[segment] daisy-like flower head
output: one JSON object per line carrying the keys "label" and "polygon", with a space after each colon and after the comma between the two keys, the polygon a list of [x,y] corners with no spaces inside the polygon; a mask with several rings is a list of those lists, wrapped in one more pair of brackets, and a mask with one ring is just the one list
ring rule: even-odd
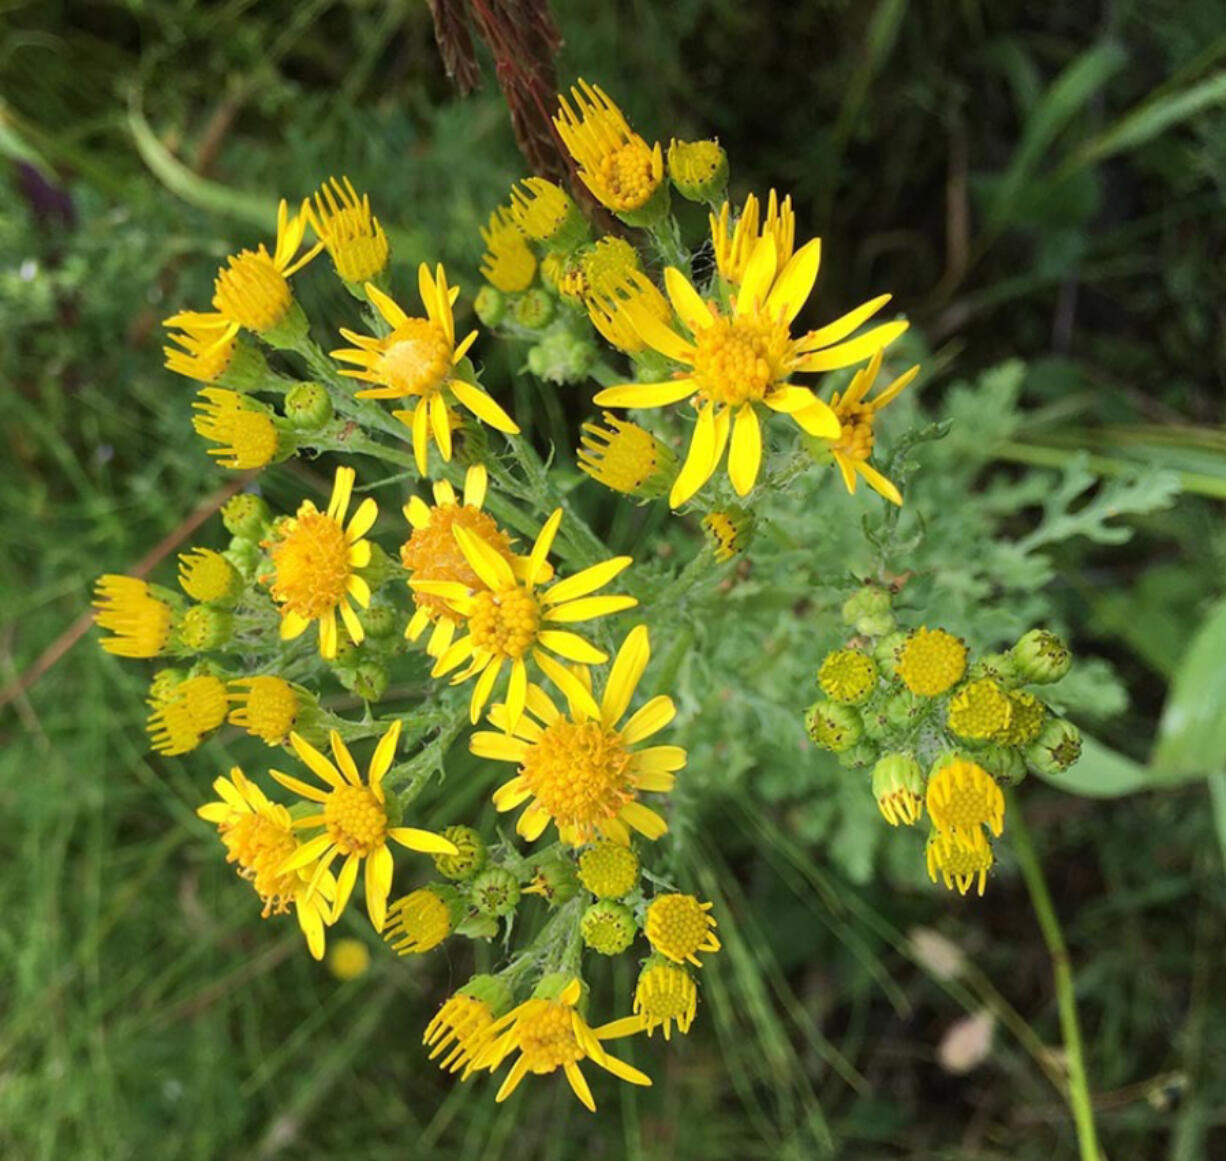
{"label": "daisy-like flower head", "polygon": [[511,1053],[519,1052],[496,1097],[499,1103],[511,1095],[527,1073],[546,1075],[562,1068],[577,1098],[591,1111],[595,1111],[595,1101],[579,1064],[587,1059],[622,1080],[642,1086],[651,1086],[650,1077],[606,1053],[600,1041],[626,1035],[638,1030],[614,1025],[592,1029],[576,1007],[583,991],[580,980],[574,979],[559,989],[555,980],[547,976],[538,986],[536,995],[492,1022],[486,1033],[488,1041],[472,1067],[496,1071]]}
{"label": "daisy-like flower head", "polygon": [[788,382],[794,372],[815,373],[856,364],[899,336],[907,327],[906,321],[879,325],[854,340],[842,341],[890,300],[888,294],[872,300],[825,327],[794,338],[789,328],[813,289],[820,263],[820,240],[809,241],[781,268],[773,236],[760,239],[753,251],[730,315],[702,298],[689,280],[677,268],[667,268],[664,279],[673,307],[692,337],[688,338],[625,302],[621,307],[643,340],[660,353],[689,369],[683,376],[662,382],[626,384],[605,389],[595,396],[596,404],[619,407],[660,407],[691,398],[699,413],[687,458],[670,494],[670,505],[677,508],[694,495],[716,471],[727,448],[729,477],[738,496],[748,494],[758,478],[764,442],[757,408],[788,414],[809,435],[836,440],[841,430],[837,415],[808,388]]}
{"label": "daisy-like flower head", "polygon": [[528,238],[548,245],[554,249],[568,249],[579,242],[587,234],[587,224],[577,206],[567,193],[555,184],[539,177],[530,177],[511,190],[511,212],[516,223]]}
{"label": "daisy-like flower head", "polygon": [[714,953],[720,950],[721,944],[715,933],[716,921],[709,913],[713,906],[710,902],[701,902],[694,896],[686,894],[664,894],[656,897],[648,907],[645,928],[645,933],[654,950],[666,958],[678,964],[688,962],[697,967],[702,965],[696,953]]}
{"label": "daisy-like flower head", "polygon": [[686,750],[676,745],[657,745],[635,750],[636,746],[671,723],[677,710],[668,695],[652,697],[620,727],[650,656],[648,632],[644,625],[629,632],[612,666],[599,705],[585,683],[553,661],[548,674],[565,693],[569,711],[565,715],[537,685],[528,687],[528,713],[512,724],[507,706],[495,706],[489,721],[505,733],[481,732],[472,735],[470,748],[477,756],[519,764],[517,774],[494,793],[494,805],[501,812],[529,803],[517,821],[517,832],[530,842],[538,838],[552,821],[563,841],[577,846],[601,838],[628,845],[633,830],[654,841],[668,831],[663,817],[637,799],[643,792],[668,793],[686,761]]}
{"label": "daisy-like flower head", "polygon": [[373,216],[368,195],[364,194],[359,198],[348,178],[337,179],[333,177],[323,183],[314,196],[314,207],[307,207],[311,222],[317,235],[332,259],[338,275],[346,282],[358,285],[376,277],[387,268],[390,250],[388,240],[377,218]]}
{"label": "daisy-like flower head", "polygon": [[672,1027],[674,1023],[682,1034],[687,1034],[696,1015],[697,1003],[697,987],[689,970],[683,966],[656,958],[645,965],[638,978],[635,991],[633,1009],[648,1037],[661,1026],[666,1040],[670,1039]]}
{"label": "daisy-like flower head", "polygon": [[498,207],[492,213],[487,226],[479,231],[487,249],[481,258],[480,272],[489,284],[505,293],[517,293],[530,287],[536,275],[537,260],[511,210],[505,207]]}
{"label": "daisy-like flower head", "polygon": [[278,525],[266,545],[274,568],[274,575],[261,578],[280,607],[282,639],[293,639],[303,634],[312,622],[319,622],[320,656],[330,660],[337,656],[338,636],[336,614],[340,614],[351,640],[358,645],[364,638],[364,630],[350,599],[363,608],[369,607],[371,593],[367,581],[356,571],[370,564],[371,544],[364,538],[377,518],[377,506],[372,497],[363,500],[346,526],[345,521],[355,479],[353,468],[338,468],[327,510],[321,514],[310,500],[303,501],[294,517]]}
{"label": "daisy-like flower head", "polygon": [[882,364],[883,350],[878,350],[868,365],[857,371],[845,393],[834,395],[830,403],[841,425],[840,436],[832,441],[830,448],[849,493],[854,494],[858,476],[862,476],[872,488],[889,501],[901,506],[902,498],[896,486],[868,463],[874,444],[873,424],[879,411],[899,395],[918,374],[919,366],[913,366],[880,391],[871,399],[867,398]]}
{"label": "daisy-like flower head", "polygon": [[480,973],[446,1000],[425,1029],[422,1042],[431,1048],[429,1059],[436,1060],[442,1070],[453,1073],[463,1069],[462,1079],[466,1079],[473,1069],[477,1055],[489,1039],[489,1030],[495,1019],[511,1008],[512,997],[507,985],[496,976]]}
{"label": "daisy-like flower head", "polygon": [[302,707],[299,694],[290,683],[272,674],[234,680],[229,683],[229,699],[233,707],[229,714],[229,721],[272,746],[282,745],[288,738],[296,723]]}
{"label": "daisy-like flower head", "polygon": [[790,194],[780,203],[773,188],[768,196],[765,220],[760,218],[759,199],[753,194],[748,195],[740,213],[733,222],[730,203],[724,202],[718,213],[709,215],[710,229],[718,272],[727,283],[738,287],[744,278],[752,252],[761,238],[770,237],[774,240],[780,266],[786,265],[794,253],[795,223]]}
{"label": "daisy-like flower head", "polygon": [[262,243],[256,251],[246,250],[228,258],[227,266],[220,269],[214,284],[213,312],[184,312],[175,317],[181,326],[218,327],[226,337],[233,337],[240,328],[267,335],[284,323],[295,305],[288,278],[301,269],[319,253],[324,244],[318,243],[296,260],[309,218],[309,202],[304,200],[297,214],[290,218],[287,202],[282,198],[278,208],[277,233],[274,252],[270,255]]}
{"label": "daisy-like flower head", "polygon": [[166,367],[176,373],[205,384],[214,383],[224,374],[230,365],[238,342],[237,335],[223,319],[212,323],[200,322],[198,316],[189,316],[186,321],[179,321],[181,316],[173,316],[165,321],[167,326],[181,326],[181,331],[171,331],[169,341],[177,346],[163,346]]}
{"label": "daisy-like flower head", "polygon": [[300,848],[289,812],[284,806],[271,802],[259,787],[248,780],[237,766],[228,777],[218,777],[212,785],[219,798],[198,808],[197,815],[216,825],[227,852],[227,861],[235,864],[239,875],[250,882],[263,903],[262,917],[286,913],[293,907],[313,958],[321,960],[325,949],[325,925],[330,922],[330,906],[335,894],[336,883],[331,873],[323,873],[312,891],[309,875],[299,871],[285,871],[281,866]]}
{"label": "daisy-like flower head", "polygon": [[488,474],[483,464],[468,467],[461,501],[448,481],[438,481],[433,484],[434,505],[428,505],[418,496],[412,496],[402,511],[414,531],[401,547],[401,561],[407,572],[416,610],[406,629],[405,637],[417,641],[430,623],[435,626],[427,644],[427,654],[437,659],[448,649],[463,618],[451,609],[442,597],[412,588],[412,580],[459,583],[474,593],[487,587],[462,551],[453,530],[461,526],[481,540],[515,569],[522,569],[523,561],[513,553],[511,539],[482,508],[488,487]]}
{"label": "daisy-like flower head", "polygon": [[637,425],[604,412],[604,429],[595,423],[587,423],[582,426],[581,446],[577,454],[580,470],[610,489],[625,494],[655,499],[666,494],[678,467],[676,455],[661,440]]}
{"label": "daisy-like flower head", "polygon": [[957,844],[976,851],[987,845],[984,826],[999,838],[1003,830],[1005,803],[1002,790],[990,774],[975,762],[955,758],[944,763],[929,778],[926,800],[929,815],[934,825]]}
{"label": "daisy-like flower head", "polygon": [[341,370],[342,375],[376,385],[356,392],[358,398],[417,399],[414,411],[394,411],[394,415],[410,428],[418,470],[425,475],[431,433],[443,459],[449,461],[452,453],[451,418],[447,393],[483,422],[505,433],[515,434],[520,430],[510,417],[479,387],[454,373],[478,335],[475,329],[457,344],[453,308],[459,290],[449,287],[441,263],[433,277],[424,262],[419,266],[419,291],[427,313],[425,318],[409,316],[397,303],[372,283],[366,283],[366,294],[393,331],[384,337],[373,337],[342,329],[341,334],[356,346],[331,352],[333,358],[356,365],[358,370]]}
{"label": "daisy-like flower head", "polygon": [[438,890],[425,886],[394,902],[389,909],[383,933],[385,940],[399,956],[422,954],[441,944],[452,931],[452,916],[450,907]]}
{"label": "daisy-like flower head", "polygon": [[290,791],[320,806],[320,812],[294,820],[297,829],[323,828],[323,832],[303,842],[299,850],[279,866],[282,873],[310,867],[312,890],[338,857],[343,857],[332,912],[333,922],[341,915],[353,891],[359,867],[365,860],[365,890],[367,910],[376,931],[383,930],[394,868],[389,839],[409,849],[430,854],[455,854],[456,847],[442,836],[420,828],[390,825],[387,801],[382,782],[393,761],[401,730],[399,719],[390,726],[373,753],[365,782],[341,736],[333,730],[329,739],[335,763],[294,732],[289,739],[297,756],[323,784],[323,789],[275,769],[270,774]]}
{"label": "daisy-like flower head", "polygon": [[620,109],[600,88],[581,79],[571,90],[572,105],[563,94],[559,96],[560,112],[554,117],[554,124],[566,148],[579,166],[579,176],[597,200],[614,212],[623,215],[642,211],[661,187],[664,179],[664,160],[661,144],[650,146],[632,130]]}
{"label": "daisy-like flower head", "polygon": [[547,559],[563,515],[560,508],[545,522],[523,567],[513,567],[503,555],[482,538],[457,523],[452,535],[484,587],[478,591],[459,581],[409,580],[413,591],[443,598],[448,608],[466,622],[467,634],[455,641],[437,660],[431,675],[439,678],[468,663],[452,680],[453,685],[477,677],[470,704],[471,720],[476,725],[505,665],[510,671],[506,700],[507,729],[516,726],[523,711],[528,691],[528,660],[532,660],[561,689],[578,682],[550,653],[583,666],[604,663],[608,656],[574,632],[556,626],[591,620],[636,606],[636,598],[626,595],[594,595],[633,562],[629,556],[612,558],[547,587],[537,588],[552,576]]}
{"label": "daisy-like flower head", "polygon": [[194,750],[208,734],[224,723],[228,706],[226,686],[219,678],[211,675],[201,675],[189,678],[176,685],[156,706],[148,719],[147,728],[155,751],[171,756],[180,755]]}
{"label": "daisy-like flower head", "polygon": [[973,847],[964,846],[945,833],[934,829],[929,836],[926,846],[926,858],[928,873],[932,882],[937,883],[939,874],[948,890],[957,889],[961,895],[966,895],[973,885],[977,885],[977,895],[982,896],[985,890],[987,875],[994,863],[994,857],[991,845],[984,840]]}
{"label": "daisy-like flower head", "polygon": [[104,650],[114,655],[131,658],[153,658],[167,647],[172,625],[172,611],[169,604],[155,596],[147,583],[137,578],[107,573],[96,581],[93,601],[95,621],[99,628],[113,633],[99,642]]}
{"label": "daisy-like flower head", "polygon": [[179,555],[179,584],[189,596],[198,601],[209,603],[231,604],[241,592],[243,587],[242,576],[230,561],[221,553],[209,549],[195,548]]}
{"label": "daisy-like flower head", "polygon": [[246,470],[265,467],[276,457],[279,449],[278,431],[267,408],[249,397],[224,388],[208,387],[199,392],[193,407],[196,412],[192,421],[194,429],[201,437],[218,445],[208,449],[208,454],[216,457],[221,466],[236,470]]}
{"label": "daisy-like flower head", "polygon": [[647,344],[640,335],[632,320],[640,314],[649,314],[662,326],[667,327],[673,316],[668,300],[641,270],[626,271],[620,281],[606,283],[604,292],[589,295],[586,301],[589,318],[595,328],[611,345],[628,354],[638,354],[647,349]]}

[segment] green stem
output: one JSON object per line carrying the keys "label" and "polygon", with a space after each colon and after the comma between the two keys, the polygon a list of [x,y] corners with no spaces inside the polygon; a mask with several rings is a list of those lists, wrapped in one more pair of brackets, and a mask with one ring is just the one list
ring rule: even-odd
{"label": "green stem", "polygon": [[1062,931],[1035,851],[1030,833],[1015,798],[1011,798],[1010,811],[1012,843],[1052,965],[1062,1034],[1067,1059],[1069,1096],[1075,1123],[1081,1161],[1103,1161],[1097,1139],[1075,998],[1074,977]]}

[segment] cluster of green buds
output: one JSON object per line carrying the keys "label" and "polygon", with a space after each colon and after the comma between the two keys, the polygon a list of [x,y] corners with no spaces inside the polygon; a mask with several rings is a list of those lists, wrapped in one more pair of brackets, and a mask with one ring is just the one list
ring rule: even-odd
{"label": "cluster of green buds", "polygon": [[809,707],[805,723],[811,739],[850,769],[871,770],[871,789],[882,815],[891,826],[918,825],[926,810],[933,827],[926,850],[929,876],[965,893],[976,883],[981,895],[994,858],[989,837],[999,837],[1003,827],[1004,799],[1001,787],[1017,785],[1031,770],[1053,776],[1069,768],[1081,754],[1081,736],[1075,725],[1053,713],[1033,689],[1058,681],[1071,668],[1072,654],[1061,638],[1043,629],[1030,630],[1006,652],[986,654],[972,663],[965,642],[942,628],[899,629],[895,618],[891,590],[869,584],[845,603],[842,617],[855,636],[824,658],[816,678],[824,696]]}

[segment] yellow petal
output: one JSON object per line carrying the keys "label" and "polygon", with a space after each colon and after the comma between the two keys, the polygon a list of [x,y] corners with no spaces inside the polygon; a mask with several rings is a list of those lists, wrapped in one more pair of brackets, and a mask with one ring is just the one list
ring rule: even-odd
{"label": "yellow petal", "polygon": [[338,522],[342,521],[348,506],[356,474],[352,468],[342,467],[337,470],[329,503],[326,512],[328,517]]}
{"label": "yellow petal", "polygon": [[607,729],[612,729],[625,713],[650,658],[649,632],[644,624],[633,629],[626,637],[615,658],[607,680],[601,703],[601,721]]}
{"label": "yellow petal", "polygon": [[469,467],[465,477],[463,499],[464,505],[480,509],[483,505],[488,485],[488,473],[486,467],[482,464],[474,464]]}
{"label": "yellow petal", "polygon": [[669,502],[671,508],[678,508],[693,496],[709,479],[715,469],[712,459],[716,443],[714,409],[712,403],[706,403],[700,412],[691,440],[686,460],[670,491]]}
{"label": "yellow petal", "polygon": [[633,562],[633,558],[626,556],[619,556],[589,567],[554,585],[541,595],[541,604],[548,605],[563,603],[592,593],[605,586]]}
{"label": "yellow petal", "polygon": [[291,745],[299,759],[328,785],[334,788],[341,788],[345,783],[339,771],[326,756],[295,732],[291,732],[290,737]]}
{"label": "yellow petal", "polygon": [[576,623],[595,619],[637,606],[639,602],[635,597],[624,595],[604,595],[581,598],[547,609],[544,614],[544,621],[556,623]]}
{"label": "yellow petal", "polygon": [[401,326],[408,321],[408,316],[391,297],[382,291],[374,283],[366,282],[365,291],[368,299],[376,308],[390,326],[394,329]]}
{"label": "yellow petal", "polygon": [[582,1104],[591,1112],[596,1112],[596,1105],[589,1086],[578,1065],[567,1061],[564,1065],[565,1074],[573,1091]]}
{"label": "yellow petal", "polygon": [[549,813],[542,807],[535,803],[524,811],[517,822],[516,830],[526,841],[532,842],[539,838],[551,821]]}
{"label": "yellow petal", "polygon": [[901,493],[894,484],[864,461],[860,461],[855,464],[856,469],[865,479],[868,484],[883,497],[896,505],[901,506],[903,502]]}
{"label": "yellow petal", "polygon": [[453,535],[467,560],[484,584],[494,591],[502,591],[516,588],[515,577],[506,559],[482,538],[473,534],[465,528],[457,524],[453,526]]}
{"label": "yellow petal", "polygon": [[454,855],[459,852],[452,842],[441,835],[423,829],[412,827],[397,827],[388,829],[387,835],[401,845],[420,853]]}
{"label": "yellow petal", "polygon": [[729,477],[738,496],[745,496],[753,487],[759,471],[762,457],[762,437],[759,422],[752,403],[746,403],[740,409],[733,425],[731,445],[729,456]]}
{"label": "yellow petal", "polygon": [[757,311],[764,302],[776,272],[778,255],[773,237],[766,235],[757,242],[746,265],[745,272],[737,295],[735,313],[740,316]]}
{"label": "yellow petal", "polygon": [[402,721],[397,718],[380,740],[371,759],[368,776],[371,786],[379,785],[393,762],[400,737],[402,728]]}
{"label": "yellow petal", "polygon": [[472,734],[470,738],[470,751],[477,757],[499,761],[522,763],[529,750],[529,744],[518,738],[511,737],[506,734],[487,731],[480,731]]}
{"label": "yellow petal", "polygon": [[612,406],[624,408],[652,408],[666,406],[683,400],[695,393],[696,385],[692,379],[683,378],[651,383],[626,384],[609,387],[597,393],[592,401],[599,406]]}
{"label": "yellow petal", "polygon": [[503,658],[494,658],[486,665],[474,687],[470,703],[470,721],[474,726],[478,723],[485,705],[501,672],[503,664]]}
{"label": "yellow petal", "polygon": [[361,862],[360,856],[351,853],[346,859],[337,878],[337,888],[331,914],[331,922],[335,923],[342,913],[350,898],[356,882],[357,873]]}
{"label": "yellow petal", "polygon": [[521,429],[508,414],[488,395],[482,390],[459,378],[449,379],[449,386],[459,402],[480,420],[499,431],[508,434],[517,434]]}
{"label": "yellow petal", "polygon": [[906,320],[878,326],[852,340],[805,355],[795,365],[796,369],[805,372],[822,372],[852,366],[870,357],[880,349],[890,344],[908,329],[909,324]]}
{"label": "yellow petal", "polygon": [[710,309],[684,274],[675,268],[670,267],[665,270],[665,283],[668,295],[677,314],[693,335],[710,326],[712,322],[712,314]]}
{"label": "yellow petal", "polygon": [[394,863],[392,855],[385,842],[370,853],[366,861],[364,880],[367,910],[376,932],[382,932],[386,921],[387,901],[390,893],[394,871]]}
{"label": "yellow petal", "polygon": [[656,841],[668,831],[667,823],[659,814],[639,802],[630,802],[625,805],[619,813],[619,818],[626,824],[649,840]]}
{"label": "yellow petal", "polygon": [[821,239],[813,239],[795,253],[776,279],[766,301],[766,310],[774,317],[781,317],[790,324],[802,308],[812,291],[819,271],[821,256]]}
{"label": "yellow petal", "polygon": [[607,654],[592,645],[577,634],[569,631],[557,630],[540,630],[537,638],[540,645],[568,660],[587,665],[601,664],[609,659]]}
{"label": "yellow petal", "polygon": [[541,649],[536,649],[533,654],[533,658],[542,671],[566,697],[572,716],[578,720],[599,720],[600,712],[591,693],[573,673]]}
{"label": "yellow petal", "polygon": [[812,406],[792,414],[793,420],[808,434],[822,439],[835,440],[839,439],[842,431],[842,424],[836,412],[825,402],[815,397]]}
{"label": "yellow petal", "polygon": [[657,695],[651,699],[631,717],[621,732],[623,744],[632,745],[656,733],[668,725],[676,716],[676,708],[671,698],[666,695]]}
{"label": "yellow petal", "polygon": [[530,589],[541,574],[563,517],[563,510],[559,507],[551,514],[538,535],[531,551],[526,571],[526,583]]}
{"label": "yellow petal", "polygon": [[362,502],[350,520],[346,530],[346,538],[351,544],[363,538],[374,524],[378,514],[377,504],[373,498],[367,497]]}
{"label": "yellow petal", "polygon": [[810,352],[837,342],[847,337],[889,302],[892,296],[886,293],[863,304],[823,327],[807,333],[798,340],[797,347],[803,352]]}

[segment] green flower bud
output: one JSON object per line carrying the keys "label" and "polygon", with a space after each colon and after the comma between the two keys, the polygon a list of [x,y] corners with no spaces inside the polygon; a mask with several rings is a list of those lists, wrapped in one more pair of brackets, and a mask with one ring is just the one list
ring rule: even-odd
{"label": "green flower bud", "polygon": [[325,388],[318,383],[310,382],[302,382],[294,386],[287,394],[284,401],[285,418],[294,429],[304,432],[316,432],[323,428],[333,417],[333,404]]}
{"label": "green flower bud", "polygon": [[855,708],[828,701],[817,701],[808,709],[806,717],[806,728],[810,737],[818,746],[836,753],[848,750],[859,741],[863,733],[863,722]]}
{"label": "green flower bud", "polygon": [[888,699],[876,698],[868,705],[859,707],[864,729],[865,737],[879,743],[884,741],[895,732],[896,728],[887,715],[886,710]]}
{"label": "green flower bud", "polygon": [[604,956],[617,955],[628,948],[634,940],[637,930],[633,914],[624,904],[610,900],[603,900],[590,905],[581,917],[580,930],[584,945]]}
{"label": "green flower bud", "polygon": [[504,293],[489,285],[484,285],[477,293],[473,303],[474,311],[481,323],[488,328],[495,328],[501,323],[507,312],[507,298]]}
{"label": "green flower bud", "polygon": [[488,974],[480,974],[472,976],[467,983],[458,989],[459,994],[468,995],[486,1004],[495,1018],[499,1017],[511,1008],[513,1000],[513,994],[507,984],[499,977]]}
{"label": "green flower bud", "polygon": [[553,320],[555,313],[555,298],[546,291],[538,288],[525,291],[516,301],[514,307],[514,318],[516,323],[528,330],[537,331],[543,330]]}
{"label": "green flower bud", "polygon": [[908,642],[909,634],[904,631],[894,631],[881,638],[876,644],[873,655],[883,673],[890,678],[896,677],[902,648]]}
{"label": "green flower bud", "polygon": [[208,605],[194,605],[185,612],[175,627],[176,637],[184,647],[195,652],[203,652],[217,649],[226,644],[232,636],[234,620],[233,613]]}
{"label": "green flower bud", "polygon": [[378,702],[386,692],[389,682],[389,673],[387,667],[381,663],[371,660],[364,660],[340,679],[351,691],[369,702]]}
{"label": "green flower bud", "polygon": [[1024,682],[1046,684],[1057,681],[1069,671],[1072,663],[1072,654],[1067,644],[1055,634],[1039,629],[1032,629],[1023,636],[1011,650],[1011,656],[1020,679]]}
{"label": "green flower bud", "polygon": [[884,707],[885,717],[896,730],[911,731],[922,721],[932,707],[929,702],[905,689],[901,689],[887,698]]}
{"label": "green flower bud", "polygon": [[398,617],[395,609],[389,605],[372,605],[370,609],[363,610],[358,614],[368,636],[372,638],[383,638],[395,635],[398,628]]}
{"label": "green flower bud", "polygon": [[848,769],[863,769],[873,765],[880,755],[880,747],[868,741],[861,741],[853,746],[838,753],[837,758],[841,767]]}
{"label": "green flower bud", "polygon": [[975,761],[992,775],[1000,785],[1011,786],[1018,784],[1026,777],[1027,767],[1025,758],[1019,749],[998,745],[990,745],[976,752]]}
{"label": "green flower bud", "polygon": [[444,837],[453,843],[458,849],[458,853],[453,855],[441,854],[433,856],[435,867],[446,878],[459,881],[470,879],[483,869],[486,863],[488,854],[486,845],[477,830],[464,826],[456,825],[448,827],[442,832]]}
{"label": "green flower bud", "polygon": [[563,328],[547,333],[528,353],[528,368],[537,377],[546,381],[561,384],[580,382],[585,379],[597,356],[596,346],[587,338],[576,335]]}
{"label": "green flower bud", "polygon": [[1032,768],[1042,774],[1052,775],[1061,773],[1073,765],[1080,757],[1082,746],[1082,736],[1077,727],[1065,719],[1053,716],[1049,718],[1038,737],[1026,750],[1026,758]]}
{"label": "green flower bud", "polygon": [[551,908],[572,899],[579,891],[579,882],[574,864],[569,858],[559,857],[543,861],[535,867],[531,884],[524,889],[524,893],[537,894],[546,900]]}
{"label": "green flower bud", "polygon": [[1007,693],[1011,706],[1011,713],[1008,725],[994,736],[992,741],[1003,747],[1023,747],[1034,741],[1039,734],[1047,715],[1047,708],[1037,697],[1023,690],[1012,690]]}
{"label": "green flower bud", "polygon": [[877,585],[868,584],[857,591],[844,603],[842,610],[843,622],[848,625],[857,626],[857,631],[864,632],[858,628],[860,621],[867,620],[874,623],[887,616],[892,620],[892,594],[886,589]]}
{"label": "green flower bud", "polygon": [[250,392],[262,387],[269,377],[269,369],[262,351],[257,346],[239,335],[235,342],[232,354],[225,370],[217,379],[218,385],[238,392]]}
{"label": "green flower bud", "polygon": [[238,493],[230,498],[222,507],[221,512],[223,523],[232,536],[251,541],[258,541],[266,535],[271,517],[271,512],[266,502],[259,496],[252,493]]}
{"label": "green flower bud", "polygon": [[969,679],[989,678],[1003,688],[1010,689],[1018,684],[1018,675],[1012,656],[1008,653],[994,653],[985,655],[971,666],[968,672]]}
{"label": "green flower bud", "polygon": [[687,200],[710,204],[720,200],[727,185],[729,167],[726,153],[715,140],[685,142],[674,139],[668,149],[668,171],[674,187]]}
{"label": "green flower bud", "polygon": [[850,705],[859,705],[866,701],[876,689],[879,673],[876,663],[865,653],[852,649],[839,649],[828,654],[823,662],[818,675],[818,682],[825,694],[833,700]]}
{"label": "green flower bud", "polygon": [[522,893],[517,879],[509,870],[496,866],[491,866],[480,872],[473,880],[471,886],[472,903],[480,913],[494,917],[507,916],[516,909]]}
{"label": "green flower bud", "polygon": [[296,300],[292,300],[290,308],[276,325],[260,332],[260,338],[273,348],[284,350],[292,350],[297,348],[309,333],[309,322],[301,306]]}
{"label": "green flower bud", "polygon": [[875,765],[872,778],[872,791],[883,817],[893,826],[916,824],[923,815],[925,776],[922,768],[912,753],[891,753],[882,757]]}
{"label": "green flower bud", "polygon": [[256,578],[263,558],[259,544],[255,541],[236,536],[232,538],[228,547],[222,554],[238,571],[245,581],[249,582]]}
{"label": "green flower bud", "polygon": [[[701,522],[716,561],[723,564],[746,550],[752,542],[757,520],[751,511],[737,506],[731,506],[725,509],[709,512]],[[675,463],[670,467],[669,486],[676,474]]]}

